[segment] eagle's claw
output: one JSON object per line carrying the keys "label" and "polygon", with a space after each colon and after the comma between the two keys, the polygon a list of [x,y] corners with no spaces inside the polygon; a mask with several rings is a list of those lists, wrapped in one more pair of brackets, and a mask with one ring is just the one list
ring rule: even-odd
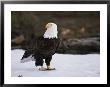
{"label": "eagle's claw", "polygon": [[40,70],[38,71],[46,71],[46,68],[42,67],[38,69]]}

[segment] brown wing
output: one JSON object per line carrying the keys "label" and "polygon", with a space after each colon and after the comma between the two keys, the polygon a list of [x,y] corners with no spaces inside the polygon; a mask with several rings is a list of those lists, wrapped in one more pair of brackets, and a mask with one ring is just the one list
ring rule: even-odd
{"label": "brown wing", "polygon": [[40,54],[49,55],[53,55],[56,51],[59,45],[60,40],[58,39],[54,39],[56,38],[52,39],[44,38],[41,37],[37,39],[36,48],[37,52]]}

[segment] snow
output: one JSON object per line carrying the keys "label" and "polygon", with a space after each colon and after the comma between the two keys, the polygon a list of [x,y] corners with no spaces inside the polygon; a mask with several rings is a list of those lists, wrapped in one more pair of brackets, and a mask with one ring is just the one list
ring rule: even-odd
{"label": "snow", "polygon": [[36,62],[32,61],[25,63],[20,63],[20,59],[21,59],[24,53],[24,50],[18,49],[14,50],[12,50],[11,53],[11,76],[14,77],[19,77],[17,76],[22,75],[24,77],[99,77],[100,75],[100,54],[92,54],[82,55],[78,55],[62,54],[55,54],[53,57],[52,62],[51,60],[52,67],[55,67],[56,69],[57,70],[47,71],[40,71],[35,67],[35,63]]}

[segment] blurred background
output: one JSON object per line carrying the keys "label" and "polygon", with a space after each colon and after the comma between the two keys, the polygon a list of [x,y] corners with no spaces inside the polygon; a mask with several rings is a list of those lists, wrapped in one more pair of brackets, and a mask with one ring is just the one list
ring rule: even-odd
{"label": "blurred background", "polygon": [[96,53],[100,53],[100,12],[98,11],[40,11],[12,11],[11,14],[11,46],[12,50],[15,49],[23,49],[25,50],[29,48],[33,44],[30,44],[31,40],[35,37],[38,37],[43,35],[45,31],[45,25],[49,22],[53,22],[57,24],[59,33],[58,34],[61,39],[61,43],[57,52],[57,53],[68,54],[85,54]]}

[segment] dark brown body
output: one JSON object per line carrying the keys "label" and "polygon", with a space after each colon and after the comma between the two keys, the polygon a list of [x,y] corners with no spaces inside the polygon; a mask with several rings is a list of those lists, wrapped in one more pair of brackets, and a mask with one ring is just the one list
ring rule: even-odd
{"label": "dark brown body", "polygon": [[45,59],[45,61],[46,65],[50,65],[50,62],[52,58],[52,54],[53,56],[57,50],[58,46],[59,46],[60,40],[59,38],[50,38],[52,39],[41,37],[37,37],[39,38],[34,38],[32,42],[31,42],[33,46],[33,49],[29,50],[26,50],[24,54],[22,59],[25,58],[26,58],[30,55],[32,54],[34,56],[35,60],[35,65],[38,66],[42,66],[43,64],[43,59]]}

